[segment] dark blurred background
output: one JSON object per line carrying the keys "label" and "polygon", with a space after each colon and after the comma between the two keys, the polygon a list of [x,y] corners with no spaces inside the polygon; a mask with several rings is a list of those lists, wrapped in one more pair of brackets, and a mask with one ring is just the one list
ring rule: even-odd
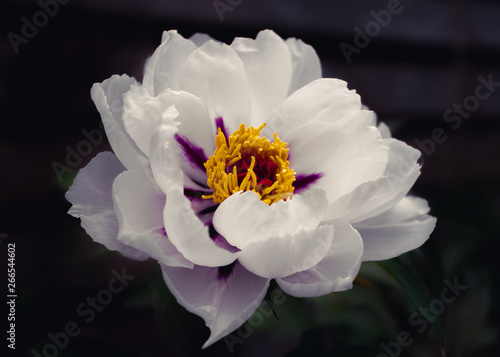
{"label": "dark blurred background", "polygon": [[[369,25],[382,10],[386,11],[391,1],[220,0],[159,1],[107,0],[66,0],[44,11],[42,2],[2,0],[0,14],[0,169],[0,247],[3,269],[7,269],[7,244],[16,244],[16,354],[24,355],[67,356],[282,356],[385,356],[440,356],[445,350],[447,356],[497,356],[499,310],[498,263],[500,204],[500,91],[493,86],[488,100],[467,99],[471,109],[458,124],[458,119],[446,122],[443,116],[474,93],[482,78],[500,82],[500,3],[496,1],[403,1],[385,25]],[[235,36],[255,37],[260,29],[271,28],[284,38],[297,37],[314,46],[322,62],[323,76],[341,78],[360,93],[364,103],[391,127],[394,136],[423,150],[423,172],[412,192],[427,199],[439,223],[428,242],[418,251],[405,255],[401,261],[409,262],[429,295],[423,309],[440,297],[446,280],[466,285],[467,289],[435,317],[441,333],[428,328],[421,332],[409,322],[411,314],[418,310],[410,294],[376,263],[364,263],[360,275],[375,291],[356,285],[353,290],[315,299],[288,298],[276,308],[279,320],[272,316],[254,320],[243,339],[221,341],[204,351],[199,350],[209,333],[201,319],[184,311],[172,298],[162,282],[158,265],[151,261],[134,262],[93,242],[79,225],[79,221],[65,214],[70,206],[63,196],[76,174],[96,153],[110,149],[106,140],[96,145],[78,162],[67,162],[67,154],[86,138],[83,132],[96,130],[101,120],[88,93],[93,83],[123,72],[142,80],[144,62],[160,42],[162,30],[177,29],[186,38],[199,31],[229,44]],[[112,270],[123,270],[136,277],[87,323],[76,310],[89,298],[95,298],[112,278]],[[362,50],[358,47],[347,62],[340,43],[355,46],[356,28],[374,34]],[[30,22],[38,21],[37,33],[13,46],[11,42],[23,35],[24,17]],[[393,344],[402,330],[408,332],[413,343],[399,348]],[[60,334],[72,320],[80,330],[66,341]],[[52,336],[58,336],[62,347],[55,350],[46,347]],[[2,336],[1,356],[12,353]],[[6,307],[4,314],[0,331],[8,329]],[[7,283],[0,282],[3,297]],[[35,15],[42,10],[50,15]]]}

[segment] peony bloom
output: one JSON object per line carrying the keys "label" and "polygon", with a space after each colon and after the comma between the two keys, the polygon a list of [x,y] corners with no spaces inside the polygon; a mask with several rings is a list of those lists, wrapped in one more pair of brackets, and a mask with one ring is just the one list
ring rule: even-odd
{"label": "peony bloom", "polygon": [[262,301],[272,278],[288,294],[299,297],[313,297],[351,288],[362,261],[388,259],[418,247],[426,241],[434,228],[436,219],[428,215],[429,207],[424,199],[406,195],[420,174],[419,151],[391,137],[386,125],[376,126],[376,115],[361,105],[360,97],[341,80],[322,78],[319,60],[313,48],[296,39],[283,40],[271,30],[259,32],[256,39],[236,38],[230,46],[198,34],[187,40],[174,31],[164,32],[161,44],[146,64],[143,84],[125,75],[112,77],[93,86],[91,94],[101,116],[114,153],[100,153],[79,173],[67,194],[72,206],[69,213],[81,219],[81,224],[94,240],[130,258],[141,260],[152,258],[159,262],[166,284],[181,305],[204,319],[211,332],[206,347],[233,331],[250,317]]}

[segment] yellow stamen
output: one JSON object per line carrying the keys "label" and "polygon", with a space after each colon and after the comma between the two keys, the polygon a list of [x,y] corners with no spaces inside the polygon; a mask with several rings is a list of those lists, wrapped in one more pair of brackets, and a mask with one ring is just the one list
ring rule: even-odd
{"label": "yellow stamen", "polygon": [[[220,203],[234,193],[241,190],[255,192],[259,195],[260,199],[269,205],[283,199],[289,199],[293,194],[294,189],[295,173],[289,166],[287,144],[281,141],[274,132],[274,143],[264,137],[260,137],[260,131],[267,125],[264,123],[256,129],[251,126],[247,128],[243,123],[227,140],[220,128],[216,137],[216,150],[204,165],[207,173],[207,185],[213,190],[213,194],[201,196],[205,199],[212,199],[216,203]],[[269,167],[273,167],[273,172],[269,172]],[[259,177],[263,174],[267,177]],[[251,160],[248,166],[248,159]],[[255,165],[265,166],[264,168]]]}

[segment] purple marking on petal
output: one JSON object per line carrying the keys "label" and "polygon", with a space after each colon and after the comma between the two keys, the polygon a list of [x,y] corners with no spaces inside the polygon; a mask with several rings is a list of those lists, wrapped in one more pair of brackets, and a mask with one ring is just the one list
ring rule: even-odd
{"label": "purple marking on petal", "polygon": [[220,235],[216,230],[212,223],[210,221],[209,228],[209,234],[211,239],[216,240],[214,239],[218,237],[216,236],[220,236]]}
{"label": "purple marking on petal", "polygon": [[218,133],[218,129],[220,128],[226,139],[226,144],[228,141],[229,137],[225,127],[224,122],[222,117],[219,117],[215,119],[217,131],[216,129],[216,136]]}
{"label": "purple marking on petal", "polygon": [[218,268],[218,274],[217,279],[224,282],[228,282],[227,281],[231,275],[233,270],[236,263],[236,261],[233,262],[228,265],[224,266]]}
{"label": "purple marking on petal", "polygon": [[189,179],[195,184],[202,188],[204,188],[208,190],[210,190],[209,186],[200,182],[197,181],[191,178]]}
{"label": "purple marking on petal", "polygon": [[210,195],[210,193],[209,191],[197,190],[184,187],[184,195],[190,200],[196,199],[203,200],[205,200],[201,197],[204,195]]}
{"label": "purple marking on petal", "polygon": [[209,230],[209,235],[216,245],[229,251],[233,253],[240,251],[240,249],[229,244],[225,238],[217,232],[212,223],[213,222],[208,222]]}
{"label": "purple marking on petal", "polygon": [[294,193],[298,194],[306,190],[309,186],[313,184],[323,176],[324,175],[316,173],[314,174],[303,174],[297,175],[295,180],[293,184],[294,188]]}
{"label": "purple marking on petal", "polygon": [[211,206],[202,210],[198,212],[199,215],[203,215],[215,212],[219,205],[217,204],[218,205]]}
{"label": "purple marking on petal", "polygon": [[205,173],[206,171],[204,164],[208,159],[203,149],[197,146],[192,143],[186,138],[178,134],[175,134],[175,138],[177,142],[181,147],[186,157],[194,167],[198,168]]}

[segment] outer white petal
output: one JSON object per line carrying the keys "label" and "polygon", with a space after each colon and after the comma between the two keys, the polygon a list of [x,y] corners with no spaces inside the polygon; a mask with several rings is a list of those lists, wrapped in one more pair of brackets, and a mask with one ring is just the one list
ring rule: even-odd
{"label": "outer white petal", "polygon": [[174,141],[174,136],[177,132],[177,124],[175,120],[179,114],[173,106],[167,109],[155,128],[151,143],[150,155],[152,172],[156,181],[167,196],[166,206],[163,213],[166,232],[170,240],[183,256],[195,264],[214,267],[227,265],[233,262],[236,258],[234,254],[216,245],[209,235],[209,229],[195,214],[188,199],[183,194],[184,175],[181,169]]}
{"label": "outer white petal", "polygon": [[391,132],[389,127],[383,122],[380,122],[378,126],[378,129],[383,139],[388,139],[392,138]]}
{"label": "outer white petal", "polygon": [[389,159],[387,168],[384,177],[379,186],[375,190],[375,194],[360,207],[357,210],[351,217],[351,222],[357,222],[376,215],[390,208],[396,204],[406,195],[417,179],[420,174],[420,166],[417,162],[421,154],[419,151],[398,140],[390,138],[383,140],[384,145],[389,148]]}
{"label": "outer white petal", "polygon": [[328,206],[325,216],[325,221],[338,221],[351,222],[353,216],[356,217],[359,211],[372,196],[377,192],[384,181],[385,177],[379,177],[362,183],[346,194],[340,197]]}
{"label": "outer white petal", "polygon": [[[334,122],[340,120],[346,115],[361,112],[361,101],[359,95],[353,90],[348,90],[346,82],[338,79],[322,78],[313,81],[291,94],[277,109],[269,120],[268,124],[271,131],[278,131],[280,138],[286,135],[288,132],[308,123],[317,121],[324,122]],[[369,111],[363,111],[369,113],[373,119],[373,113]]]}
{"label": "outer white petal", "polygon": [[270,30],[266,30],[259,32],[255,40],[247,38],[235,38],[231,45],[243,62],[248,83],[252,105],[252,118],[250,124],[259,125],[266,120],[274,108],[278,107],[287,96],[291,78],[292,70],[292,63],[289,50],[286,44],[277,34]]}
{"label": "outer white petal", "polygon": [[322,220],[327,203],[324,191],[320,189],[311,189],[303,195],[295,195],[287,201],[282,200],[269,206],[260,200],[257,194],[251,191],[234,194],[222,202],[214,213],[213,222],[215,229],[232,245],[244,250],[247,244],[258,242],[264,242],[269,238],[295,234],[299,229],[312,230],[316,228]]}
{"label": "outer white petal", "polygon": [[127,132],[144,154],[149,157],[149,150],[150,142],[153,130],[157,122],[161,117],[162,113],[172,104],[165,101],[165,99],[170,93],[163,92],[162,95],[155,97],[150,95],[149,91],[145,87],[138,85],[132,85],[130,91],[124,95],[124,105],[123,120]]}
{"label": "outer white petal", "polygon": [[223,117],[227,130],[231,132],[237,129],[241,123],[248,123],[250,116],[250,99],[248,86],[242,61],[231,47],[210,40],[206,42],[191,54],[187,59],[181,71],[179,89],[186,91],[204,99],[206,103],[210,117],[214,119],[218,117]]}
{"label": "outer white petal", "polygon": [[144,73],[142,82],[144,87],[145,88],[146,88],[151,95],[154,95],[154,71],[158,59],[158,55],[153,54],[152,56],[146,59],[144,66]]}
{"label": "outer white petal", "polygon": [[226,279],[218,279],[218,269],[196,266],[192,269],[166,267],[162,266],[163,275],[168,287],[179,303],[189,311],[198,315],[204,319],[211,332],[210,338],[203,344],[204,349],[233,331],[243,324],[257,309],[265,295],[269,285],[269,280],[257,276],[249,272],[236,261],[231,275]]}
{"label": "outer white petal", "polygon": [[210,120],[203,100],[187,92],[182,92],[172,91],[168,89],[162,92],[157,97],[151,97],[146,89],[141,86],[132,86],[130,90],[125,96],[125,102],[123,118],[127,131],[137,144],[140,149],[149,157],[151,140],[154,129],[160,119],[167,108],[173,105],[179,113],[176,119],[179,124],[179,133],[184,136],[190,139],[190,141],[206,149],[207,154],[212,154],[215,148],[215,128],[214,121]]}
{"label": "outer white petal", "polygon": [[332,123],[324,122],[313,122],[296,129],[282,137],[290,149],[290,166],[297,172],[303,174],[322,174],[321,178],[316,182],[316,186],[324,189],[327,195],[329,206],[325,219],[339,219],[349,214],[374,194],[373,188],[378,184],[385,171],[387,164],[388,148],[384,146],[377,128],[366,126],[367,117],[360,111]]}
{"label": "outer white petal", "polygon": [[118,222],[113,205],[112,194],[112,184],[116,177],[126,169],[114,154],[108,152],[104,152],[99,154],[84,168],[80,170],[71,187],[66,194],[66,199],[73,204],[68,213],[73,216],[81,219],[81,225],[92,238],[96,242],[101,243],[109,249],[118,251],[123,255],[127,257],[139,260],[144,260],[148,258],[146,254],[120,242],[117,240],[118,232]]}
{"label": "outer white petal", "polygon": [[196,49],[196,45],[191,41],[178,34],[176,30],[171,30],[163,33],[162,39],[162,43],[156,50],[153,55],[148,61],[145,68],[144,80],[143,81],[144,85],[152,95],[156,96],[164,90],[168,88],[175,90],[179,90],[179,82],[181,69],[189,55]]}
{"label": "outer white petal", "polygon": [[127,169],[132,169],[143,170],[147,164],[147,160],[135,143],[126,132],[123,122],[122,114],[123,108],[123,95],[131,88],[129,87],[137,82],[133,79],[125,75],[120,76],[115,75],[101,83],[95,83],[91,90],[91,96],[101,116],[109,142],[114,152]]}
{"label": "outer white petal", "polygon": [[428,239],[436,224],[436,219],[428,214],[429,208],[426,200],[420,198],[407,196],[400,201],[396,206],[376,216],[354,224],[354,226],[362,236],[364,244],[364,248],[363,261],[383,260],[392,258],[401,254],[419,247]]}
{"label": "outer white petal", "polygon": [[[368,125],[373,126],[377,126],[378,118],[375,112],[372,111],[373,114],[371,123]],[[379,123],[382,124],[377,127],[381,133],[381,135],[384,139],[385,131],[385,125],[386,124],[382,125],[384,123]],[[362,110],[371,111],[371,110],[369,107],[362,103],[361,108]],[[384,133],[382,132],[383,130],[384,132]]]}
{"label": "outer white petal", "polygon": [[[154,96],[154,78],[156,65],[160,56],[161,51],[157,48],[152,56],[146,60],[144,71],[143,82],[143,86]],[[170,31],[165,31],[162,33],[161,44],[162,44],[171,36]],[[176,32],[176,30],[171,30],[172,32]]]}
{"label": "outer white petal", "polygon": [[349,225],[340,225],[335,227],[335,232],[332,244],[325,258],[315,266],[308,270],[299,272],[294,274],[277,280],[280,287],[287,293],[293,296],[300,297],[316,297],[336,291],[342,291],[352,288],[352,282],[356,276],[360,268],[363,251],[363,242],[358,232]]}
{"label": "outer white petal", "polygon": [[237,253],[238,261],[248,270],[262,277],[271,278],[277,278],[290,275],[300,271],[306,270],[311,268],[320,262],[326,255],[332,243],[334,233],[333,226],[322,226],[311,230],[299,229],[295,233],[282,236],[271,237],[263,241],[256,241],[249,244],[245,245],[243,249]]}
{"label": "outer white petal", "polygon": [[210,40],[217,42],[219,42],[210,36],[206,34],[202,33],[196,33],[190,37],[189,40],[193,42],[198,48],[206,42]]}
{"label": "outer white petal", "polygon": [[167,236],[164,228],[163,213],[166,199],[165,195],[150,178],[141,173],[133,171],[125,171],[116,178],[113,184],[113,198],[115,210],[119,221],[119,231],[118,240],[143,252],[158,261],[169,266],[193,268],[193,264],[184,258],[170,241]]}
{"label": "outer white petal", "polygon": [[312,46],[305,44],[302,40],[294,38],[288,38],[286,41],[291,56],[292,64],[292,76],[288,92],[289,95],[309,83],[322,77],[321,64],[316,52]]}

